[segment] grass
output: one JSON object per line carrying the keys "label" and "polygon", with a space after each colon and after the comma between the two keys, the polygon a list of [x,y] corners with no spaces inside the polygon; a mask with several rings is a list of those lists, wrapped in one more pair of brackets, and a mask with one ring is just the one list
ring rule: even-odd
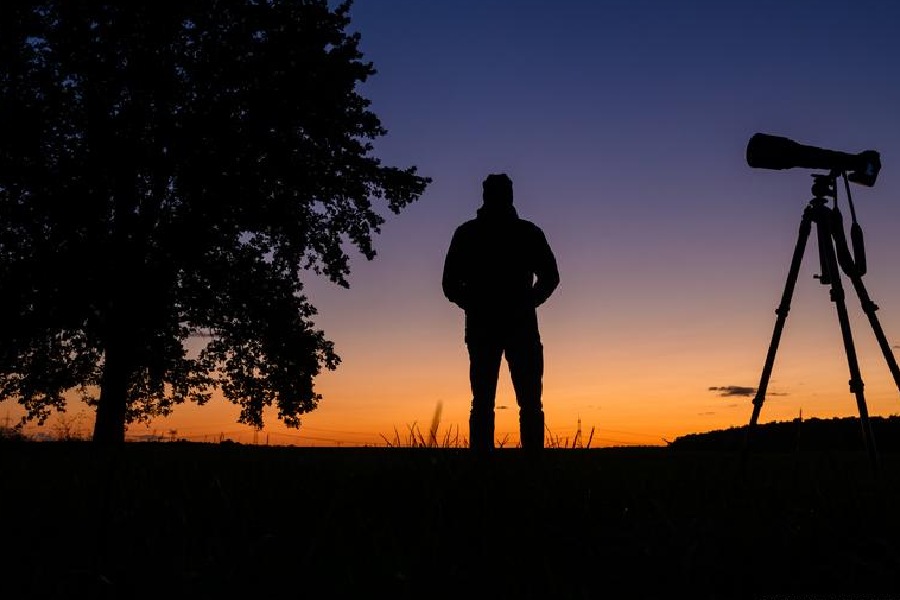
{"label": "grass", "polygon": [[[441,433],[440,428],[442,412],[442,404],[439,400],[431,420],[427,437],[421,430],[416,422],[406,426],[406,431],[402,436],[395,426],[391,437],[381,434],[382,439],[387,447],[394,448],[468,448],[469,440],[460,433],[458,426],[451,426]],[[592,427],[586,442],[582,439],[579,419],[578,429],[570,444],[568,437],[562,438],[551,430],[549,426],[545,426],[544,447],[556,449],[569,448],[575,449],[590,448],[596,428]],[[510,444],[510,435],[505,433],[503,437],[495,440],[495,448],[507,448]]]}
{"label": "grass", "polygon": [[745,477],[739,476],[734,455],[710,452],[678,452],[665,448],[613,449],[548,449],[540,462],[512,448],[482,462],[462,448],[410,447],[321,449],[185,443],[134,443],[106,452],[87,443],[11,442],[0,445],[5,547],[4,597],[207,598],[238,597],[319,598],[385,597],[662,598],[689,594],[693,598],[756,598],[818,594],[830,597],[879,597],[900,590],[900,455],[885,454],[881,478],[872,478],[863,452],[755,454]]}

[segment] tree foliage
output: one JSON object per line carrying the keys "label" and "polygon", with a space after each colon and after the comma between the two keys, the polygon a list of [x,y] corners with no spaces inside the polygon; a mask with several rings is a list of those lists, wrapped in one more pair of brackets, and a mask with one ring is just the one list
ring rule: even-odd
{"label": "tree foliage", "polygon": [[303,294],[302,273],[313,272],[347,287],[349,248],[374,258],[373,238],[384,221],[380,206],[396,213],[421,195],[429,181],[415,170],[384,166],[373,154],[372,141],[387,133],[357,86],[376,72],[359,51],[359,33],[349,33],[350,1],[331,9],[325,0],[187,0],[179,3],[11,0],[0,5],[0,397],[24,404],[29,418],[41,421],[65,405],[65,393],[77,389],[97,410],[95,441],[122,441],[126,423],[165,414],[187,399],[204,404],[215,387],[241,408],[240,422],[261,427],[264,407],[274,405],[287,426],[299,426],[300,415],[316,408],[315,375],[340,363],[332,344],[311,320],[316,311]]}

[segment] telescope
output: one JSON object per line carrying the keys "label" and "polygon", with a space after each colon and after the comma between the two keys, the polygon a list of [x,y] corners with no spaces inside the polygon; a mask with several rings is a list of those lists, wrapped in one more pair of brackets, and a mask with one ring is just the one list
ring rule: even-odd
{"label": "telescope", "polygon": [[[882,166],[878,151],[868,150],[855,154],[800,144],[787,138],[757,132],[749,140],[746,150],[746,159],[749,167],[778,170],[797,168],[824,169],[828,174],[813,174],[812,198],[803,212],[798,235],[780,304],[775,312],[777,316],[765,362],[753,402],[753,411],[746,432],[744,455],[749,444],[750,433],[757,423],[766,394],[781,336],[786,322],[805,249],[814,225],[818,244],[820,271],[815,277],[821,284],[830,286],[829,298],[835,305],[850,374],[849,384],[850,392],[855,395],[865,444],[873,467],[878,470],[878,457],[864,393],[864,385],[859,366],[841,275],[841,270],[852,284],[875,335],[896,385],[900,391],[900,367],[876,314],[878,307],[871,299],[862,280],[867,270],[862,230],[857,220],[851,196],[850,182],[872,187]],[[850,232],[853,253],[848,245],[838,204],[837,179],[843,179],[852,221]]]}
{"label": "telescope", "polygon": [[746,151],[747,162],[750,167],[779,170],[795,168],[823,169],[846,174],[849,181],[870,187],[874,185],[881,167],[880,154],[872,149],[855,154],[825,149],[810,145],[804,145],[787,138],[757,132],[749,140]]}

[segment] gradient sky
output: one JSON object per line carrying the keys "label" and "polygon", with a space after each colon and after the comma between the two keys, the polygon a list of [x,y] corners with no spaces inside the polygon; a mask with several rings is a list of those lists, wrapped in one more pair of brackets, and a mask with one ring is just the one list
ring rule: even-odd
{"label": "gradient sky", "polygon": [[[335,344],[343,365],[316,380],[324,399],[299,430],[288,430],[271,414],[257,440],[301,445],[370,444],[408,440],[410,426],[426,431],[438,404],[442,405],[441,432],[467,437],[469,395],[462,312],[443,298],[440,285],[442,262],[454,228],[479,208],[482,178],[495,171],[511,175],[519,215],[542,226],[557,256],[562,282],[557,292],[539,311],[546,361],[544,400],[548,428],[561,444],[573,437],[580,418],[585,438],[594,427],[593,445],[659,444],[683,434],[746,424],[752,411],[750,396],[724,396],[714,388],[757,386],[803,210],[809,200],[812,170],[754,170],[745,163],[746,142],[754,132],[766,132],[841,151],[879,150],[884,167],[874,188],[852,186],[858,217],[865,232],[869,271],[864,279],[890,343],[900,348],[900,45],[900,4],[890,1],[764,1],[355,0],[351,29],[362,33],[361,49],[379,72],[361,89],[390,133],[376,142],[376,154],[388,165],[415,165],[434,181],[418,203],[388,221],[376,241],[377,257],[370,262],[354,254],[349,291],[310,276],[307,291],[320,312],[315,322]],[[815,241],[811,237],[760,421],[857,415],[837,319],[826,288],[811,277],[819,270]],[[900,395],[849,283],[848,303],[871,415],[900,414]],[[204,407],[181,406],[171,418],[129,428],[129,436],[173,430],[190,439],[251,439],[252,429],[235,424],[238,408],[216,401]],[[518,439],[516,405],[504,364],[498,392],[497,438]],[[850,226],[845,194],[838,197]]]}

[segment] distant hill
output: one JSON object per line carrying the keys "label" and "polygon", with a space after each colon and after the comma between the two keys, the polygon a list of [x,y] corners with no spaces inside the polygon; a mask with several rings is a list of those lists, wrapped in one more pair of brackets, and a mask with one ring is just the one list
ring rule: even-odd
{"label": "distant hill", "polygon": [[[859,417],[846,417],[842,418],[822,419],[816,418],[759,424],[754,428],[751,446],[754,451],[834,450],[864,450],[864,444]],[[747,425],[700,433],[695,433],[679,437],[669,444],[670,448],[682,450],[738,450],[743,446]],[[894,415],[887,417],[869,417],[877,449],[882,452],[900,451],[900,416]]]}

